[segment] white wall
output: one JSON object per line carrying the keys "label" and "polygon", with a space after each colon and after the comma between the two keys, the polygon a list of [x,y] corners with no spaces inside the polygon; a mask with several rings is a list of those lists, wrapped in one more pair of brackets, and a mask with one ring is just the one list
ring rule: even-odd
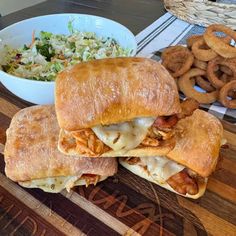
{"label": "white wall", "polygon": [[44,0],[0,0],[0,14],[3,16],[21,9],[34,5],[41,2],[46,1]]}

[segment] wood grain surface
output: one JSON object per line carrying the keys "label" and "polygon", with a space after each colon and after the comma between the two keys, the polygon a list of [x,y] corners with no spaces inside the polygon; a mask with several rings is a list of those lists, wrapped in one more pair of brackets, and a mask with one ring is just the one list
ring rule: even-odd
{"label": "wood grain surface", "polygon": [[[236,142],[235,125],[223,122],[225,130],[224,135],[229,144],[227,149],[221,149],[221,160],[215,173],[210,177],[206,193],[203,197],[197,200],[191,200],[176,195],[132,174],[120,166],[118,174],[95,186],[74,188],[69,194],[65,190],[59,194],[49,194],[37,189],[25,189],[5,177],[3,152],[6,139],[6,131],[14,114],[19,110],[32,104],[27,103],[16,97],[0,85],[0,220],[0,235],[106,235],[184,235],[188,236],[203,235],[236,235]],[[43,13],[62,12],[84,12],[109,17],[128,25],[135,34],[145,27],[162,14],[162,10],[157,14],[155,8],[162,6],[160,1],[150,0],[111,1],[107,0],[87,1],[49,1],[4,17],[0,21],[0,28],[18,20]]]}
{"label": "wood grain surface", "polygon": [[[83,233],[91,235],[134,235],[138,234],[143,235],[236,235],[236,163],[234,147],[236,143],[229,143],[230,148],[221,150],[221,159],[217,170],[209,180],[208,188],[204,196],[198,200],[191,200],[178,196],[132,174],[121,166],[117,175],[95,186],[85,187],[76,187],[69,194],[65,191],[59,194],[49,194],[37,189],[24,189],[4,176],[4,159],[1,153],[0,166],[0,232],[19,235],[82,235]],[[5,140],[5,132],[10,123],[12,116],[20,109],[28,105],[18,100],[18,104],[13,104],[9,96],[1,96],[5,91],[1,86],[0,109],[0,119],[1,123],[0,136],[0,152],[3,153]],[[235,135],[227,130],[226,137]]]}

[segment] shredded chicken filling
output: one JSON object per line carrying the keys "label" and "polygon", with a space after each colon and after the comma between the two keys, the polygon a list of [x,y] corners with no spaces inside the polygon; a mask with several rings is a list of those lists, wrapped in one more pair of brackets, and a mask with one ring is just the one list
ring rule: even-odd
{"label": "shredded chicken filling", "polygon": [[90,129],[81,129],[81,130],[70,132],[65,132],[65,134],[62,140],[61,139],[61,144],[66,151],[68,151],[72,149],[81,154],[86,155],[93,157],[99,156],[100,155],[110,150],[110,148],[104,144],[101,140],[97,138],[93,131]]}
{"label": "shredded chicken filling", "polygon": [[159,130],[153,126],[148,130],[148,133],[144,140],[142,141],[140,146],[148,146],[155,147],[159,146],[161,141],[170,139],[171,138],[174,136],[174,130],[172,129],[168,131],[163,131]]}
{"label": "shredded chicken filling", "polygon": [[[71,150],[70,149],[74,150],[78,153],[89,156],[94,157],[100,156],[101,155],[106,152],[110,151],[112,149],[102,142],[90,128],[86,128],[88,129],[83,129],[76,131],[68,132],[64,131],[65,133],[64,138],[60,141],[63,148],[67,151]],[[148,132],[146,136],[143,141],[139,144],[137,148],[142,147],[157,147],[161,145],[161,141],[167,140],[173,137],[174,135],[174,131],[172,130],[166,132],[164,131],[159,130],[153,126],[148,130]]]}
{"label": "shredded chicken filling", "polygon": [[84,174],[79,178],[85,180],[86,184],[86,188],[87,187],[91,184],[96,185],[99,180],[100,180],[100,176],[99,175],[89,174]]}

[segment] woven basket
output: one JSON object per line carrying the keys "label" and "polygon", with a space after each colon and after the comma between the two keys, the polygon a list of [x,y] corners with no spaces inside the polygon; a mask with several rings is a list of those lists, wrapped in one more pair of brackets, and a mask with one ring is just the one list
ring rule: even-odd
{"label": "woven basket", "polygon": [[197,24],[203,26],[207,26],[214,23],[223,24],[232,28],[236,30],[236,4],[224,3],[215,2],[206,0],[164,0],[164,4],[167,11],[179,18],[183,20],[193,24]]}

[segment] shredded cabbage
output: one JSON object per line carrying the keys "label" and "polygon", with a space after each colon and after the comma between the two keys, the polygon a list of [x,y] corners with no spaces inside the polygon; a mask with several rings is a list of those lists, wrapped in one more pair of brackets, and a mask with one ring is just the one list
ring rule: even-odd
{"label": "shredded cabbage", "polygon": [[36,36],[30,45],[25,45],[17,49],[12,48],[5,44],[6,55],[4,61],[0,67],[4,71],[10,74],[20,77],[34,80],[49,81],[54,81],[56,77],[57,73],[68,67],[77,63],[92,60],[113,57],[123,57],[131,55],[131,50],[122,48],[114,39],[99,37],[94,33],[90,32],[82,32],[78,31],[73,28],[72,22],[68,22],[69,35],[57,34],[41,31],[38,38]]}

